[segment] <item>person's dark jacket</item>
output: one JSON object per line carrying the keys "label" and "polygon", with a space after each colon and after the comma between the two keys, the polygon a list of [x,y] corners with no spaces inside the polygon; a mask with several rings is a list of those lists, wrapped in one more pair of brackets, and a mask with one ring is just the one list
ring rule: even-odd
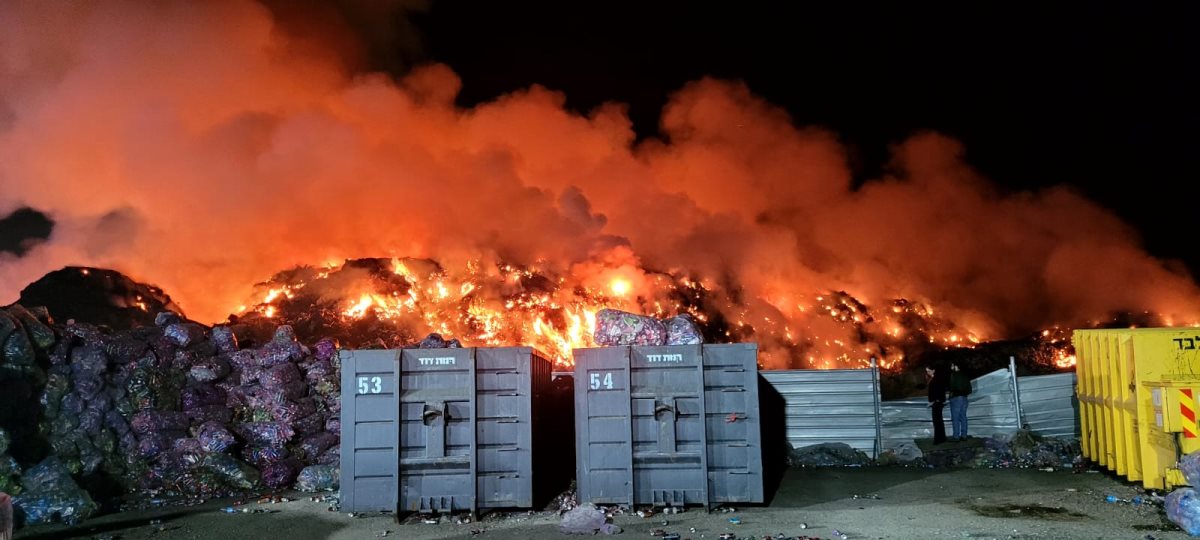
{"label": "person's dark jacket", "polygon": [[949,387],[949,379],[943,369],[937,369],[928,383],[928,402],[936,402],[945,401],[947,392]]}
{"label": "person's dark jacket", "polygon": [[951,397],[967,396],[971,394],[972,390],[971,382],[967,375],[961,371],[951,372],[949,383],[949,390]]}

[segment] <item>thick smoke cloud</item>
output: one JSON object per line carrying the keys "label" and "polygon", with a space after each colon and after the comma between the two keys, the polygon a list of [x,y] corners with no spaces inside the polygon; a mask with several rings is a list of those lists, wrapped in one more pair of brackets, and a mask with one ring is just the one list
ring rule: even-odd
{"label": "thick smoke cloud", "polygon": [[1066,188],[1014,193],[1001,191],[966,165],[960,143],[935,133],[916,134],[894,147],[891,174],[854,189],[837,134],[801,126],[738,82],[707,79],[687,84],[672,96],[662,115],[662,138],[638,144],[623,106],[611,103],[582,116],[564,109],[564,95],[536,86],[467,110],[453,106],[461,82],[447,65],[420,66],[402,79],[357,71],[338,54],[311,54],[321,33],[297,33],[312,21],[246,1],[125,3],[5,2],[0,13],[0,216],[24,205],[46,212],[58,223],[50,240],[21,257],[0,257],[0,303],[14,301],[22,285],[69,263],[115,268],[163,287],[197,320],[219,321],[246,298],[254,283],[288,266],[367,256],[433,257],[450,266],[474,259],[534,262],[591,276],[639,265],[660,270],[684,270],[739,291],[765,316],[781,317],[798,331],[821,328],[798,308],[828,290],[844,290],[869,305],[900,297],[926,303],[986,339],[1058,324],[1080,324],[1118,310],[1157,310],[1180,323],[1195,320],[1199,296],[1191,278],[1146,255],[1135,232],[1110,213]]}

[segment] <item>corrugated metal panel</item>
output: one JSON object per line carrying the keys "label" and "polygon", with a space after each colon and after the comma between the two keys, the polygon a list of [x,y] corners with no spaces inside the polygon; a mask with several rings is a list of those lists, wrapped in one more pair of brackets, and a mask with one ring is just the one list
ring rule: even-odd
{"label": "corrugated metal panel", "polygon": [[1078,437],[1080,433],[1078,409],[1078,402],[1075,395],[1076,376],[1074,372],[1050,375],[1018,377],[1023,422],[1029,426],[1031,430],[1040,435],[1058,437]]}
{"label": "corrugated metal panel", "polygon": [[786,438],[793,447],[797,448],[824,443],[845,443],[872,457],[876,457],[877,420],[876,413],[879,391],[874,369],[855,370],[796,370],[762,371],[761,375],[783,399],[785,406],[785,420]]}
{"label": "corrugated metal panel", "polygon": [[[1017,430],[1015,407],[1009,371],[1002,368],[972,381],[972,393],[968,400],[968,434],[977,437],[988,437],[997,433],[1011,433]],[[906,400],[884,401],[881,406],[881,429],[884,448],[891,448],[901,443],[916,439],[933,438],[931,415],[927,398],[911,398]],[[942,412],[947,434],[952,433],[950,412],[948,405]]]}

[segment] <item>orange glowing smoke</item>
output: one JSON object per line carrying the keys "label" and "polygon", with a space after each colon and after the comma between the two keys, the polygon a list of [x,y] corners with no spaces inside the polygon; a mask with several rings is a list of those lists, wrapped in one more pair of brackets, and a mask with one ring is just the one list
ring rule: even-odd
{"label": "orange glowing smoke", "polygon": [[[0,2],[0,216],[22,204],[44,211],[57,222],[53,237],[20,258],[0,257],[0,305],[17,299],[19,289],[51,270],[70,265],[112,268],[170,291],[191,318],[215,323],[255,293],[253,284],[285,267],[365,257],[418,257],[440,261],[445,277],[417,276],[404,296],[381,295],[373,288],[338,291],[337,313],[347,317],[391,317],[415,328],[458,330],[450,334],[483,342],[527,342],[558,353],[587,339],[591,314],[602,305],[667,316],[696,295],[707,297],[702,316],[729,340],[758,339],[771,367],[864,365],[871,357],[897,363],[916,343],[970,346],[976,341],[1031,334],[1056,323],[1070,328],[1117,311],[1152,311],[1180,321],[1200,319],[1200,293],[1189,275],[1146,254],[1136,234],[1116,216],[1066,187],[1019,193],[999,190],[969,166],[961,143],[935,133],[916,133],[892,146],[887,176],[855,179],[838,134],[799,124],[739,82],[705,78],[685,85],[666,100],[658,136],[638,140],[624,106],[610,103],[589,111],[570,110],[565,96],[537,85],[467,109],[455,105],[462,82],[447,65],[426,65],[399,78],[358,71],[331,52],[342,50],[319,23],[298,30],[256,2],[46,2]],[[257,314],[282,319],[288,297],[309,294],[295,284],[278,292]],[[536,269],[547,281],[499,270],[504,264]]]}

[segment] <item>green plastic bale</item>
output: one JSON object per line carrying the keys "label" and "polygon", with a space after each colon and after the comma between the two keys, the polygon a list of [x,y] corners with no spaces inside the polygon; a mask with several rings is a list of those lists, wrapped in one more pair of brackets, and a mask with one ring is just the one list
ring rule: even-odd
{"label": "green plastic bale", "polygon": [[32,313],[19,304],[15,304],[6,309],[10,315],[15,316],[24,327],[32,343],[39,349],[44,350],[48,350],[53,346],[57,339],[53,330],[35,317]]}
{"label": "green plastic bale", "polygon": [[69,435],[74,432],[79,425],[79,416],[65,414],[59,416],[51,421],[51,436],[70,439]]}
{"label": "green plastic bale", "polygon": [[78,449],[73,438],[62,435],[52,435],[49,439],[50,446],[53,454],[60,457],[74,457],[78,455]]}
{"label": "green plastic bale", "polygon": [[117,439],[115,434],[110,429],[104,428],[92,438],[92,443],[94,447],[106,456],[111,456],[116,453],[117,445]]}
{"label": "green plastic bale", "polygon": [[23,330],[17,330],[10,334],[3,344],[3,355],[6,362],[20,366],[29,366],[34,365],[36,358],[33,345],[28,336]]}
{"label": "green plastic bale", "polygon": [[252,489],[261,481],[260,472],[249,465],[226,454],[207,454],[200,466],[220,476],[229,485],[243,489]]}

